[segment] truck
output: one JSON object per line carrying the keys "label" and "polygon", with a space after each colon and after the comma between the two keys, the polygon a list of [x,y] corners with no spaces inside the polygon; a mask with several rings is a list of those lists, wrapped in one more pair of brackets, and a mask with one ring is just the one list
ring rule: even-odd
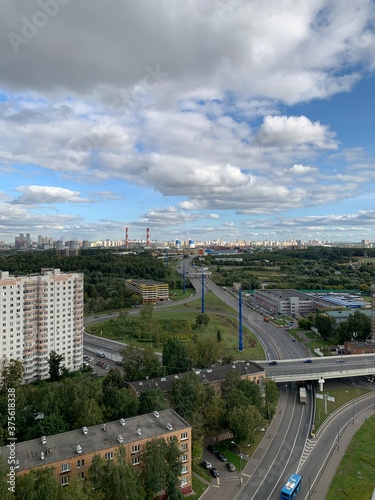
{"label": "truck", "polygon": [[299,396],[300,404],[305,404],[307,400],[306,393],[306,388],[304,387],[300,387],[299,392]]}
{"label": "truck", "polygon": [[267,317],[265,317],[263,318],[265,322],[269,322],[269,318]]}

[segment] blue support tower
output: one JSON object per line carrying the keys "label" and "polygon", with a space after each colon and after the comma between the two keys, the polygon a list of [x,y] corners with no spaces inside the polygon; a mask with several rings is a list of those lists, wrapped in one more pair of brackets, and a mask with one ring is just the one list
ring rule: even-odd
{"label": "blue support tower", "polygon": [[205,312],[204,295],[204,272],[202,272],[202,306],[201,310],[202,314]]}
{"label": "blue support tower", "polygon": [[242,322],[242,288],[240,288],[239,291],[239,347],[239,351],[243,351],[243,341]]}

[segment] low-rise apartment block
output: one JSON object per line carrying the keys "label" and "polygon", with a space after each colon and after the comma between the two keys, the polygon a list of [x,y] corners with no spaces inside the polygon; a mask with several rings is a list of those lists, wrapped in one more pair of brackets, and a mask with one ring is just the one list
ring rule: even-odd
{"label": "low-rise apartment block", "polygon": [[[214,367],[206,369],[198,369],[193,372],[201,383],[210,385],[217,394],[222,394],[222,387],[226,377],[231,372],[237,372],[242,379],[246,379],[258,384],[265,379],[265,372],[263,368],[256,363],[249,361],[239,361],[231,364]],[[128,382],[128,385],[131,389],[134,395],[138,396],[143,392],[153,389],[159,389],[168,400],[168,395],[172,390],[174,381],[185,374],[176,374],[156,378],[132,382]]]}
{"label": "low-rise apartment block", "polygon": [[[181,452],[181,468],[180,485],[182,493],[186,494],[192,492],[192,478],[191,445],[192,441],[191,426],[173,410],[169,409],[162,411],[88,427],[51,436],[42,436],[38,439],[17,443],[15,450],[15,457],[18,475],[26,474],[33,469],[41,467],[53,467],[55,480],[62,486],[66,486],[74,475],[83,479],[88,476],[88,471],[94,456],[99,454],[103,459],[110,460],[115,459],[120,446],[124,446],[128,463],[132,465],[136,472],[142,465],[142,454],[146,443],[157,438],[168,440],[175,436]],[[0,449],[0,453],[7,462],[9,456],[9,448],[5,446]]]}

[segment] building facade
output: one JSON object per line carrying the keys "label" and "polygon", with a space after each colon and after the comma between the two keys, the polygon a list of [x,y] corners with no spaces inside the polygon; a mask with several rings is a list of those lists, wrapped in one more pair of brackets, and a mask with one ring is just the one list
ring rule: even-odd
{"label": "building facade", "polygon": [[69,370],[77,370],[82,366],[83,344],[83,273],[61,273],[59,269],[42,269],[41,273],[22,276],[13,276],[5,271],[0,271],[0,284],[1,300],[0,307],[1,329],[1,340],[0,362],[12,359],[21,361],[24,366],[24,376],[25,382],[29,382],[48,378],[49,374],[48,356],[52,350],[64,356],[64,365]]}
{"label": "building facade", "polygon": [[[73,475],[83,479],[88,476],[88,471],[94,456],[99,454],[103,459],[110,460],[115,459],[120,446],[124,447],[128,463],[132,465],[136,473],[142,466],[142,455],[145,446],[150,440],[162,438],[168,441],[175,436],[181,453],[180,457],[181,463],[180,488],[183,494],[191,493],[192,489],[192,478],[191,447],[192,439],[191,426],[173,410],[169,409],[162,411],[93,426],[51,436],[42,436],[38,439],[17,443],[15,448],[16,474],[23,475],[36,468],[43,467],[49,467],[53,468],[55,480],[62,486],[68,485]],[[10,451],[8,447],[4,445],[0,450],[1,455],[8,461]]]}
{"label": "building facade", "polygon": [[168,284],[152,280],[132,279],[128,279],[125,283],[126,289],[132,290],[141,297],[142,304],[155,304],[161,301],[165,301],[169,299],[169,286]]}

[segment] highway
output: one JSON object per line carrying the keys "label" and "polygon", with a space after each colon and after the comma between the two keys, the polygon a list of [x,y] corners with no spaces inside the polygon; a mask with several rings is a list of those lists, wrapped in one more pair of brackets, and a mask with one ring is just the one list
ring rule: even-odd
{"label": "highway", "polygon": [[[314,358],[312,363],[304,363],[309,354],[305,347],[293,341],[288,333],[271,323],[264,322],[262,316],[243,303],[242,308],[243,325],[252,330],[262,344],[268,360],[258,363],[263,365],[267,376],[285,384],[280,389],[280,398],[278,411],[266,432],[262,441],[245,468],[243,476],[243,484],[241,488],[233,475],[223,473],[223,477],[212,480],[212,485],[203,496],[205,500],[221,500],[228,499],[249,500],[276,500],[283,485],[292,472],[298,472],[305,478],[299,497],[311,500],[323,500],[322,491],[323,485],[319,481],[322,476],[326,474],[328,484],[335,471],[328,472],[325,468],[338,440],[351,421],[359,422],[360,417],[365,410],[369,411],[374,404],[371,394],[362,400],[351,403],[331,422],[327,422],[311,445],[309,435],[312,418],[313,405],[311,392],[309,402],[305,405],[297,404],[297,392],[295,384],[288,381],[294,376],[298,379],[315,379],[322,374],[327,380],[335,371],[346,377],[351,376],[348,371],[367,366],[374,372],[375,355],[368,355],[338,363],[337,356],[332,359]],[[123,344],[84,334],[84,346],[94,350],[103,350],[110,359],[117,359],[119,350],[123,348]],[[237,298],[216,285],[206,276],[204,277],[205,293],[209,290],[238,313],[239,308]],[[195,300],[201,296],[202,277],[188,276],[197,293],[183,301]],[[111,315],[86,320],[85,324],[110,319]],[[173,301],[156,307],[167,307],[177,304]],[[268,365],[269,360],[278,360],[275,366]],[[193,267],[185,264],[186,268],[196,271]],[[137,314],[140,310],[134,310],[129,314]],[[209,456],[205,456],[209,460],[213,459]]]}

